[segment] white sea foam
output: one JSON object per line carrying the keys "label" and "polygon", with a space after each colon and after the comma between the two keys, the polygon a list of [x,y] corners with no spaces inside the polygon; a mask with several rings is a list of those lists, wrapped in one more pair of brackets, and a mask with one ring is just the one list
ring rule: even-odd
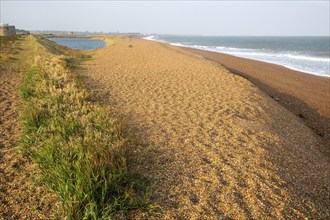
{"label": "white sea foam", "polygon": [[[219,47],[215,47],[220,50],[219,51],[219,52],[231,54],[240,55],[262,56],[271,57],[285,57],[293,59],[310,61],[325,62],[330,62],[330,58],[317,57],[300,55],[295,55],[288,53],[271,53],[273,52],[265,53],[264,51],[262,52],[258,52],[258,50],[254,49],[243,49],[237,48]],[[254,51],[252,52],[246,52],[248,51]]]}
{"label": "white sea foam", "polygon": [[214,47],[217,49],[227,51],[256,51],[255,49],[241,48],[226,47],[216,46],[218,47]]}
{"label": "white sea foam", "polygon": [[186,45],[179,43],[170,43],[170,45],[184,47],[188,47]]}
{"label": "white sea foam", "polygon": [[286,52],[280,53],[271,51],[267,51],[267,49],[259,49],[241,48],[218,46],[193,45],[189,45],[182,43],[178,42],[172,43],[160,40],[158,37],[152,36],[148,36],[143,39],[149,40],[163,42],[176,46],[194,48],[209,51],[229,54],[240,57],[247,58],[280,65],[284,66],[291,69],[315,75],[330,77],[330,58],[324,57],[319,57],[311,56],[300,54],[295,51],[291,53]]}
{"label": "white sea foam", "polygon": [[206,49],[204,50],[210,49],[208,46],[196,45],[191,46],[198,49]]}
{"label": "white sea foam", "polygon": [[325,62],[330,62],[330,58],[315,57],[309,56],[295,55],[287,54],[286,56],[292,59],[305,60],[310,61]]}
{"label": "white sea foam", "polygon": [[273,57],[278,56],[278,55],[270,53],[253,52],[238,52],[222,51],[217,51],[219,52],[226,53],[234,55],[252,56],[256,56],[269,57]]}
{"label": "white sea foam", "polygon": [[150,35],[152,36],[143,37],[143,39],[148,40],[156,41],[155,36]]}
{"label": "white sea foam", "polygon": [[237,47],[237,51],[229,49],[226,47],[216,47],[216,52],[219,52],[241,57],[257,60],[265,62],[272,63],[284,66],[291,69],[316,75],[330,77],[329,70],[330,72],[330,58],[322,57],[309,56],[286,53],[277,53],[271,52],[267,53],[264,51],[258,50],[254,50],[248,51],[244,50],[240,51]]}

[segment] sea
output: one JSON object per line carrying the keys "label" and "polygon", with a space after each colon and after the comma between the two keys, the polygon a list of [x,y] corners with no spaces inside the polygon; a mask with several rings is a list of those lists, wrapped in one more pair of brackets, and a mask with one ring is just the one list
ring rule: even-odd
{"label": "sea", "polygon": [[189,47],[210,51],[224,53],[240,57],[252,59],[276,64],[281,65],[294,70],[321,76],[330,77],[330,36],[322,37],[245,37],[201,36],[186,36],[164,35],[151,35],[144,37],[144,39],[165,42],[176,46]]}
{"label": "sea", "polygon": [[106,46],[106,44],[104,41],[90,38],[84,38],[64,37],[50,37],[48,39],[53,41],[63,46],[65,46],[75,50],[85,50],[102,48]]}

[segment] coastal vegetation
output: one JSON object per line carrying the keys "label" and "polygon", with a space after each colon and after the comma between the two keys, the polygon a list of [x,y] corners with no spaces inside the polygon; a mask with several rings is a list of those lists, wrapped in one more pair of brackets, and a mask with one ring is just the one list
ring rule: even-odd
{"label": "coastal vegetation", "polygon": [[137,174],[130,174],[126,164],[127,139],[120,121],[109,116],[108,109],[91,99],[83,84],[79,78],[79,74],[74,70],[79,69],[77,64],[91,57],[58,45],[42,37],[27,36],[25,40],[35,47],[28,58],[33,61],[27,69],[20,91],[22,102],[21,106],[22,136],[19,147],[23,154],[32,160],[38,169],[38,175],[33,177],[38,183],[46,185],[50,191],[57,196],[60,206],[55,215],[59,218],[65,217],[69,219],[101,219],[124,218],[129,210],[137,209],[146,211],[150,210],[146,182],[145,178]]}
{"label": "coastal vegetation", "polygon": [[18,42],[21,37],[22,36],[17,35],[13,35],[15,36],[7,37],[0,36],[0,62],[1,60],[0,70],[3,70],[5,67],[5,62],[10,62],[11,60],[11,58],[12,52],[16,52],[15,51],[11,51],[15,44],[18,43]]}
{"label": "coastal vegetation", "polygon": [[[108,43],[106,48],[90,52],[73,51],[38,36],[18,36],[14,38],[0,39],[7,45],[1,48],[0,89],[0,218],[7,219],[237,219],[323,219],[328,216],[329,186],[327,135],[320,135],[304,122],[313,119],[305,112],[309,109],[290,99],[287,104],[300,111],[296,114],[281,103],[288,101],[281,93],[274,90],[270,92],[250,78],[263,79],[265,73],[271,87],[277,84],[275,79],[283,77],[284,85],[302,80],[300,85],[307,91],[314,87],[313,99],[327,100],[327,94],[322,88],[329,79],[295,75],[295,71],[278,66],[205,51],[196,52],[160,43],[122,36],[112,37],[98,36]],[[208,60],[229,64],[226,68]],[[317,87],[310,86],[313,79],[317,82]],[[144,176],[152,179],[153,188]]]}

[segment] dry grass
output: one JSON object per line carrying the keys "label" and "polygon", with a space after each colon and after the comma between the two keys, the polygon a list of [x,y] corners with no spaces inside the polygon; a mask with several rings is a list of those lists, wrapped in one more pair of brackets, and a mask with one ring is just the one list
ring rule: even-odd
{"label": "dry grass", "polygon": [[[23,144],[25,152],[29,155],[38,166],[41,174],[39,181],[47,185],[54,193],[58,195],[61,202],[61,214],[70,219],[78,219],[85,218],[89,219],[110,218],[124,218],[127,210],[138,209],[148,210],[150,206],[146,203],[145,184],[144,179],[136,175],[127,175],[125,140],[121,131],[121,125],[117,120],[110,117],[107,109],[89,100],[89,96],[80,83],[76,74],[72,72],[74,59],[78,62],[85,58],[79,54],[66,50],[60,57],[46,51],[43,47],[39,46],[39,55],[35,59],[34,65],[26,75],[21,93],[24,100],[23,121],[24,127]],[[47,51],[53,51],[52,43],[42,38],[35,39],[47,47]]]}
{"label": "dry grass", "polygon": [[[91,100],[74,70],[78,68],[78,64],[91,57],[78,52],[57,45],[44,38],[29,36],[23,41],[22,53],[17,53],[17,63],[8,63],[6,58],[1,57],[1,61],[6,60],[6,69],[15,67],[26,71],[20,91],[23,100],[21,116],[23,126],[22,139],[20,148],[36,165],[37,170],[33,170],[32,177],[35,182],[40,185],[46,185],[51,192],[56,195],[60,206],[56,213],[45,218],[90,219],[99,219],[124,218],[129,210],[149,210],[150,206],[146,203],[147,195],[146,179],[139,175],[135,174],[128,175],[126,164],[126,139],[122,132],[122,127],[119,121],[109,116],[108,109]],[[6,218],[20,216],[13,209],[12,213],[1,213]],[[43,218],[41,214],[37,217],[28,212],[24,214],[33,218]],[[2,51],[8,50],[12,46],[7,46]]]}
{"label": "dry grass", "polygon": [[0,71],[0,219],[43,219],[50,218],[56,206],[56,200],[44,185],[37,185],[32,182],[36,175],[36,167],[30,160],[17,152],[17,144],[22,134],[22,129],[20,125],[20,100],[19,91],[24,73],[33,61],[35,45],[30,37],[20,36],[1,38]]}

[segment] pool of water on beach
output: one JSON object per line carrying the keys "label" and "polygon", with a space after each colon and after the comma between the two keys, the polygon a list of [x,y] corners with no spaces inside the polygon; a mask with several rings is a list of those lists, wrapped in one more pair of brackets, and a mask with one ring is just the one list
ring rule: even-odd
{"label": "pool of water on beach", "polygon": [[104,41],[90,38],[78,38],[66,37],[68,38],[62,37],[54,37],[50,38],[47,38],[63,46],[65,46],[75,50],[85,50],[102,48],[106,46],[106,44]]}

